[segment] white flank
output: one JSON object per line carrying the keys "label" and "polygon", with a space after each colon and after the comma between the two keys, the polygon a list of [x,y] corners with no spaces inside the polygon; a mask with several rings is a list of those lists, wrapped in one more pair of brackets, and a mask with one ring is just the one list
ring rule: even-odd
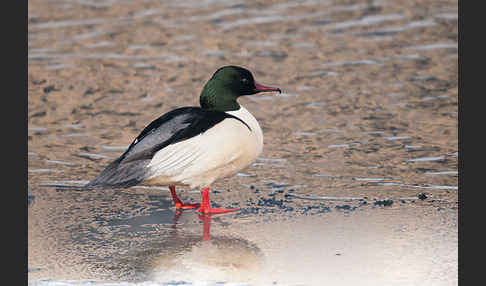
{"label": "white flank", "polygon": [[244,121],[251,129],[238,120],[231,118],[226,119],[199,135],[175,144],[170,145],[157,152],[148,165],[150,175],[144,183],[146,184],[165,185],[171,184],[176,185],[188,185],[192,188],[208,187],[216,179],[233,175],[253,162],[263,150],[263,135],[260,127],[255,117],[242,106],[239,110],[226,112]]}

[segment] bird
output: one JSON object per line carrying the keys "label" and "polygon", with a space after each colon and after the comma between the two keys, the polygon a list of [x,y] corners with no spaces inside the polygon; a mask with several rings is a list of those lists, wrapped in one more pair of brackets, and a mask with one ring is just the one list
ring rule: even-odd
{"label": "bird", "polygon": [[[249,70],[239,66],[229,65],[218,68],[204,86],[199,97],[200,106],[189,106],[177,108],[164,114],[147,125],[133,141],[120,157],[113,161],[96,177],[85,185],[86,189],[107,188],[126,188],[138,185],[168,186],[176,209],[196,209],[200,214],[207,215],[237,211],[239,208],[228,209],[211,207],[209,198],[210,186],[217,179],[230,177],[256,160],[263,150],[263,135],[260,125],[253,115],[237,101],[239,97],[264,92],[283,92],[278,88],[258,84]],[[188,186],[192,189],[201,189],[202,202],[197,204],[183,203],[176,194],[176,186]]]}

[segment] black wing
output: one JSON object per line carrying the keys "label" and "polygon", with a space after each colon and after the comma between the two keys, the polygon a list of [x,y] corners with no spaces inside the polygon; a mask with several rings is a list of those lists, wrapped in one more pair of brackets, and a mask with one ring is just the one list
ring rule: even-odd
{"label": "black wing", "polygon": [[96,178],[87,184],[85,188],[106,187],[128,187],[136,185],[142,181],[146,176],[148,171],[146,167],[156,152],[171,144],[186,140],[202,133],[227,118],[233,118],[239,120],[249,128],[245,122],[238,118],[224,112],[207,110],[197,107],[183,107],[171,111],[163,115],[149,124],[134,140],[123,154],[117,159],[108,165],[104,171]]}

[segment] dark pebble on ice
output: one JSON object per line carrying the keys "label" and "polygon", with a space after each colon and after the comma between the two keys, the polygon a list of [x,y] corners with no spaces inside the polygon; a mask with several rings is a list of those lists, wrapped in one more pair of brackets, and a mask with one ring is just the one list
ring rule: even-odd
{"label": "dark pebble on ice", "polygon": [[385,206],[391,206],[393,204],[393,200],[381,200],[383,201],[378,201],[374,202],[374,205]]}
{"label": "dark pebble on ice", "polygon": [[42,117],[46,115],[46,112],[44,111],[40,112],[38,112],[30,116],[33,117]]}
{"label": "dark pebble on ice", "polygon": [[283,200],[277,200],[273,197],[270,199],[260,198],[257,204],[259,206],[265,206],[270,207],[277,206],[281,208],[282,208],[283,204]]}
{"label": "dark pebble on ice", "polygon": [[48,86],[43,89],[44,93],[50,93],[50,92],[59,90],[60,89],[56,89],[54,85],[50,85]]}
{"label": "dark pebble on ice", "polygon": [[419,193],[417,197],[421,200],[425,200],[427,197],[425,193]]}
{"label": "dark pebble on ice", "polygon": [[99,89],[94,89],[90,87],[84,92],[83,96],[84,95],[85,96],[89,95],[94,94],[99,91],[101,90]]}
{"label": "dark pebble on ice", "polygon": [[351,208],[351,206],[349,205],[339,205],[335,206],[336,209],[345,210],[350,210]]}

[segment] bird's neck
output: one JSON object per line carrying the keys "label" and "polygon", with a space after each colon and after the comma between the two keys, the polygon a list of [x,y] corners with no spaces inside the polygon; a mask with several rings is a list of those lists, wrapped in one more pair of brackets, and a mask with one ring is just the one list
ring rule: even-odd
{"label": "bird's neck", "polygon": [[201,93],[200,98],[200,104],[203,109],[213,110],[226,112],[227,111],[234,111],[240,109],[240,106],[236,100],[238,96],[232,92],[232,90],[217,83],[218,82],[209,81],[204,87]]}

